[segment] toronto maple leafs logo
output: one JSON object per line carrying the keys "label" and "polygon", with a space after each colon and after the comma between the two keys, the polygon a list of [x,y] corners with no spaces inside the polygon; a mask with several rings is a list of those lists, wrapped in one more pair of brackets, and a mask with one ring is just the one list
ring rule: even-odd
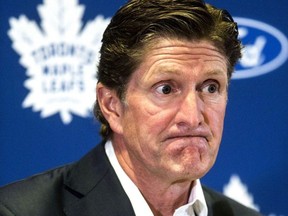
{"label": "toronto maple leafs logo", "polygon": [[58,113],[59,113],[63,124],[69,124],[72,120],[72,114],[84,117],[89,116],[95,99],[96,71],[96,64],[99,57],[98,54],[101,44],[102,34],[111,19],[105,19],[99,15],[94,20],[89,22],[84,27],[81,21],[85,7],[82,5],[78,5],[78,0],[44,0],[44,4],[37,7],[41,20],[41,28],[33,21],[28,20],[25,15],[21,15],[19,19],[13,18],[9,20],[11,28],[7,33],[13,42],[13,49],[21,56],[20,63],[27,69],[26,73],[29,78],[24,82],[24,86],[30,91],[24,100],[22,105],[24,108],[31,107],[34,112],[40,111],[42,119]]}
{"label": "toronto maple leafs logo", "polygon": [[[236,174],[233,174],[230,179],[228,183],[225,185],[224,186],[223,190],[223,194],[233,199],[246,206],[256,210],[256,211],[260,211],[260,206],[254,203],[254,198],[252,194],[248,191],[248,186],[244,184],[241,180],[240,176]],[[267,215],[270,216],[284,216],[283,214],[279,214],[271,213]]]}
{"label": "toronto maple leafs logo", "polygon": [[243,183],[238,175],[232,175],[228,184],[224,186],[224,188],[223,193],[227,196],[241,203],[246,206],[254,209],[258,211],[259,211],[259,206],[255,204],[253,199],[253,195],[249,193],[247,186]]}

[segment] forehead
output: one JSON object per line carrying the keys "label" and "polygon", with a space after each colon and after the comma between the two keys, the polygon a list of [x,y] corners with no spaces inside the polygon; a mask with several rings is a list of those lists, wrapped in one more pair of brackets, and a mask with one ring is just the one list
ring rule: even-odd
{"label": "forehead", "polygon": [[198,41],[191,41],[172,39],[163,38],[161,39],[157,39],[144,48],[144,54],[141,62],[138,68],[135,72],[139,71],[146,72],[147,72],[154,68],[168,68],[173,66],[178,67],[187,66],[193,68],[197,64],[202,63],[208,70],[212,70],[214,68],[217,70],[221,70],[227,74],[227,58],[210,42],[204,40]]}
{"label": "forehead", "polygon": [[143,60],[158,54],[174,54],[178,55],[180,54],[195,55],[199,54],[200,55],[205,55],[218,56],[225,60],[226,62],[226,57],[221,53],[217,47],[213,45],[213,43],[205,40],[193,41],[175,39],[163,38],[158,38],[156,39],[155,39],[144,47],[144,51]]}

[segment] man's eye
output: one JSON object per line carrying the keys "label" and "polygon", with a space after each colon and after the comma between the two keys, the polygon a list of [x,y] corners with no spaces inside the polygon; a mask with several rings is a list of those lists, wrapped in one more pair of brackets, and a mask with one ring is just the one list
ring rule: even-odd
{"label": "man's eye", "polygon": [[166,84],[164,85],[162,85],[156,88],[156,91],[161,94],[170,94],[172,91],[172,87],[170,85]]}
{"label": "man's eye", "polygon": [[204,92],[213,93],[217,92],[219,89],[219,85],[215,83],[211,83],[211,84],[205,86],[202,91]]}

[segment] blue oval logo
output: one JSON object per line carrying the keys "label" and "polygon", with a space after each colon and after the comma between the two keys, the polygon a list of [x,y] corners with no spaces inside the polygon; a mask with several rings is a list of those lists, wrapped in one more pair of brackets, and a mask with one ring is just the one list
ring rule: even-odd
{"label": "blue oval logo", "polygon": [[238,23],[239,31],[239,37],[242,42],[244,46],[243,54],[242,58],[238,64],[237,64],[234,72],[232,78],[235,79],[249,78],[265,74],[273,71],[279,67],[284,64],[288,57],[288,40],[284,34],[274,27],[262,22],[246,18],[235,17],[235,21]]}

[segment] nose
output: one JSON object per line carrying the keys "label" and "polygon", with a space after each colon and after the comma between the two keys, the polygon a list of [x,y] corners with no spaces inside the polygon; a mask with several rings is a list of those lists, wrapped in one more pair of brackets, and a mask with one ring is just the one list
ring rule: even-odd
{"label": "nose", "polygon": [[204,103],[203,101],[198,94],[197,91],[191,91],[185,96],[184,96],[179,105],[177,114],[175,119],[179,127],[190,128],[196,128],[204,122]]}

